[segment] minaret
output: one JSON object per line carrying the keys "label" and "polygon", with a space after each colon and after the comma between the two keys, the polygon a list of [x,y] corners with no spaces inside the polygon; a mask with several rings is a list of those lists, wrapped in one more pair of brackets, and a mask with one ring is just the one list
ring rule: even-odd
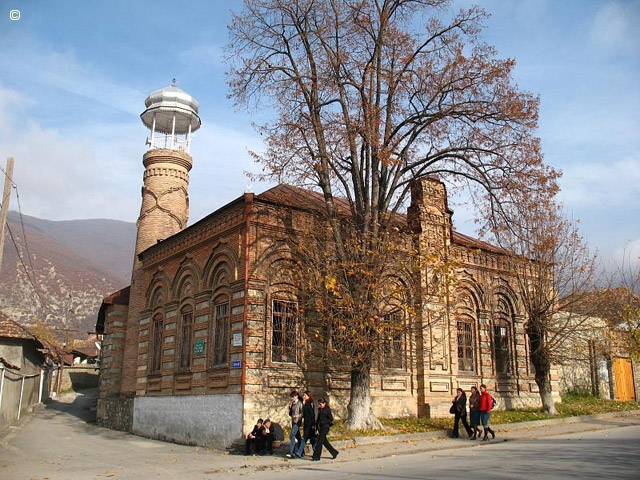
{"label": "minaret", "polygon": [[189,152],[192,133],[200,128],[201,121],[198,115],[198,101],[174,85],[149,94],[145,102],[146,109],[141,115],[141,119],[150,132],[147,142],[149,149],[143,156],[143,164],[145,168],[141,210],[137,223],[136,256],[147,248],[185,228],[187,224],[189,213],[188,191],[189,173],[192,166],[192,159]]}
{"label": "minaret", "polygon": [[141,114],[142,123],[151,131],[146,143],[150,147],[143,157],[144,168],[141,211],[137,222],[137,237],[132,272],[129,306],[125,338],[121,391],[124,395],[134,394],[138,387],[144,390],[146,354],[139,352],[139,333],[149,319],[142,319],[140,312],[144,309],[143,272],[138,255],[146,249],[184,229],[187,225],[189,213],[188,188],[192,158],[189,153],[192,134],[201,127],[201,121],[198,115],[199,104],[193,97],[175,86],[175,79],[173,85],[151,93],[145,101],[146,110]]}

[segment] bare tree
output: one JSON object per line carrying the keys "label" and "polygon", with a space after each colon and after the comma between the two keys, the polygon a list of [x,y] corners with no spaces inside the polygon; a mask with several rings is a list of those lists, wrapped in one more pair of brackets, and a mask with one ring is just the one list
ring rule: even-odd
{"label": "bare tree", "polygon": [[575,361],[575,351],[567,346],[583,345],[588,332],[592,327],[592,317],[595,313],[590,302],[590,295],[597,286],[597,263],[580,234],[576,223],[566,218],[552,195],[527,195],[521,197],[509,216],[519,220],[505,224],[496,223],[493,230],[499,244],[513,253],[513,270],[516,275],[517,285],[527,317],[525,329],[529,343],[530,360],[535,370],[535,381],[538,386],[544,412],[557,414],[552,396],[550,372],[553,365]]}
{"label": "bare tree", "polygon": [[612,326],[628,333],[628,350],[634,358],[640,359],[640,256],[628,246],[624,251],[620,261],[613,267],[613,271],[609,275],[609,284],[607,288],[599,292],[597,298],[597,306],[599,314],[608,320]]}
{"label": "bare tree", "polygon": [[[424,175],[438,176],[454,187],[468,189],[482,219],[505,215],[517,192],[556,191],[558,173],[543,164],[539,142],[533,133],[537,126],[538,99],[513,85],[511,74],[515,61],[497,59],[493,48],[481,42],[479,35],[486,13],[475,7],[449,17],[447,0],[245,0],[243,12],[233,16],[229,49],[231,97],[241,106],[274,108],[274,121],[259,127],[267,146],[265,154],[254,154],[266,177],[320,190],[324,196],[325,214],[333,239],[336,256],[342,266],[350,261],[350,244],[358,244],[364,260],[370,252],[379,250],[381,236],[388,232],[392,216],[405,208],[411,180]],[[368,386],[370,379],[364,363],[352,363],[352,390],[362,392],[350,399],[369,405]],[[373,412],[351,409],[350,425],[356,429],[372,425]],[[357,276],[340,278],[344,290],[357,291]],[[367,312],[368,295],[355,296],[361,312]],[[346,213],[351,226],[346,237],[340,222]],[[346,198],[348,212],[341,211],[335,200],[339,197]]]}

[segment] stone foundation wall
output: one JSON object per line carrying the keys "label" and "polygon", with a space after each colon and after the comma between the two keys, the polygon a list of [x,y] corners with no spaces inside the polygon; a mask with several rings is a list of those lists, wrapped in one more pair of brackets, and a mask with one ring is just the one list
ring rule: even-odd
{"label": "stone foundation wall", "polygon": [[116,430],[130,432],[132,428],[133,420],[134,399],[131,397],[110,397],[106,398],[98,398],[96,417],[98,425]]}

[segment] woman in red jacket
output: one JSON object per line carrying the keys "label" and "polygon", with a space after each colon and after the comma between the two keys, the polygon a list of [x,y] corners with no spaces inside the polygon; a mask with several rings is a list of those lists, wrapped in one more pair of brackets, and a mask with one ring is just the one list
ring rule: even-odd
{"label": "woman in red jacket", "polygon": [[483,426],[484,431],[484,435],[483,440],[487,441],[489,432],[494,440],[495,436],[495,432],[489,427],[489,421],[493,404],[493,400],[490,394],[487,392],[486,385],[482,384],[480,387],[480,392],[481,392],[479,408],[481,417],[481,421]]}

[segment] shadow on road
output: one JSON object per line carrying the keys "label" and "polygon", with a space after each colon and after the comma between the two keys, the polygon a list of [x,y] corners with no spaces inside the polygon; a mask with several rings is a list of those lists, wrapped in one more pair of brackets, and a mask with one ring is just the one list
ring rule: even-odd
{"label": "shadow on road", "polygon": [[45,410],[50,411],[56,411],[68,414],[76,417],[88,423],[96,423],[97,389],[93,388],[69,394],[66,394],[58,398],[52,400],[46,405]]}

